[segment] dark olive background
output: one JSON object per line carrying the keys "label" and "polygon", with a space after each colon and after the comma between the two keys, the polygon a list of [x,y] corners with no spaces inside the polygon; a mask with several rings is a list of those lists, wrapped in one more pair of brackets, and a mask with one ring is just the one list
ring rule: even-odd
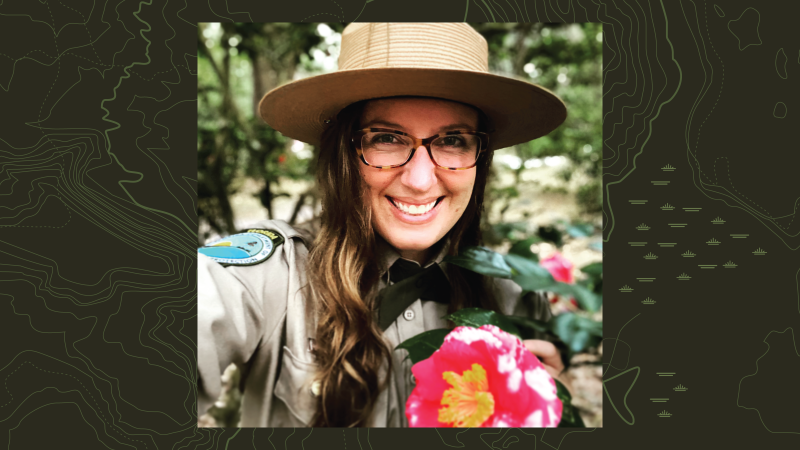
{"label": "dark olive background", "polygon": [[[443,1],[347,0],[165,2],[6,0],[0,6],[0,367],[0,429],[8,448],[244,449],[249,448],[321,449],[494,448],[672,448],[679,447],[796,448],[800,443],[800,355],[797,348],[800,315],[797,201],[799,156],[795,129],[800,105],[800,43],[795,32],[798,8],[789,2],[621,2],[528,0]],[[593,430],[447,430],[197,429],[195,413],[196,247],[196,21],[394,21],[398,20],[592,22],[604,23],[605,337],[606,387],[604,428]],[[731,233],[748,233],[747,239],[731,239]],[[688,249],[698,255],[692,259],[679,256]],[[646,247],[631,247],[630,241],[647,241]],[[658,242],[677,242],[674,248],[661,248]],[[638,282],[637,277],[656,277],[653,283]],[[717,215],[726,221],[722,226],[710,223]],[[667,403],[651,403],[653,397],[668,397]],[[699,269],[698,264],[717,264],[713,270]],[[666,202],[676,207],[672,212],[659,209]],[[718,247],[705,244],[712,237],[722,242]],[[686,228],[670,228],[668,223],[687,223]],[[722,268],[729,259],[738,267]],[[658,260],[642,259],[650,251]],[[618,291],[626,283],[634,292]],[[689,390],[675,393],[678,383]]]}

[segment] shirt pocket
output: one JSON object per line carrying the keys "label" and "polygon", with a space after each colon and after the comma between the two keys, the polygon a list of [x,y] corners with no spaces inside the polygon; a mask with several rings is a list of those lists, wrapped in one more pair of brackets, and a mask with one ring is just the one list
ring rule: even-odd
{"label": "shirt pocket", "polygon": [[271,426],[276,427],[309,427],[317,408],[317,399],[312,393],[312,383],[317,372],[318,365],[302,361],[294,355],[288,347],[284,346],[281,371],[274,390],[275,395],[284,405],[276,405]]}

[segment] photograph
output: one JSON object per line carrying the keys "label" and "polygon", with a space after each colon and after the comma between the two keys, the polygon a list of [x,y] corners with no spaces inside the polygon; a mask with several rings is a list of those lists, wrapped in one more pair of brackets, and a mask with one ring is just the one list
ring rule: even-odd
{"label": "photograph", "polygon": [[594,428],[603,426],[603,188],[602,184],[603,34],[600,23],[352,23],[199,23],[197,30],[197,296],[198,427],[423,427]]}

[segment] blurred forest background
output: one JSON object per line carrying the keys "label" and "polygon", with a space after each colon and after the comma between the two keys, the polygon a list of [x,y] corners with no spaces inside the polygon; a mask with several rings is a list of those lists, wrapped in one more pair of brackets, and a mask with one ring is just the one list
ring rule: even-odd
{"label": "blurred forest background", "polygon": [[[490,72],[528,81],[550,89],[565,101],[569,112],[566,123],[545,138],[495,151],[492,177],[487,188],[483,231],[486,245],[499,253],[516,253],[544,263],[559,281],[580,284],[600,295],[602,286],[602,186],[602,29],[600,24],[478,23],[470,24],[488,40]],[[314,232],[319,206],[313,171],[318,148],[287,138],[264,123],[257,115],[258,102],[266,92],[289,81],[335,71],[344,23],[255,24],[249,23],[205,23],[198,26],[198,245],[247,227],[262,219],[281,219]],[[574,401],[588,427],[602,426],[602,323],[602,308],[587,310],[571,299],[551,295],[553,313],[572,320],[558,335],[566,344]],[[226,388],[216,406],[199,420],[199,426],[237,426],[239,415],[238,373],[232,366],[223,377]]]}

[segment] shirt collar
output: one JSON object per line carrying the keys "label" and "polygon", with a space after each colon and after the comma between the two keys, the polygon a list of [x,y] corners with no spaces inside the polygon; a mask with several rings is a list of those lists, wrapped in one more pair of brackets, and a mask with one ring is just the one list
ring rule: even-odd
{"label": "shirt collar", "polygon": [[[401,257],[397,250],[393,247],[380,236],[376,234],[377,254],[380,265],[380,270],[379,274],[382,279],[386,273],[393,264]],[[439,264],[447,254],[449,247],[449,236],[446,236],[433,246],[436,257],[423,266],[415,261],[410,261],[425,269],[434,264]]]}

